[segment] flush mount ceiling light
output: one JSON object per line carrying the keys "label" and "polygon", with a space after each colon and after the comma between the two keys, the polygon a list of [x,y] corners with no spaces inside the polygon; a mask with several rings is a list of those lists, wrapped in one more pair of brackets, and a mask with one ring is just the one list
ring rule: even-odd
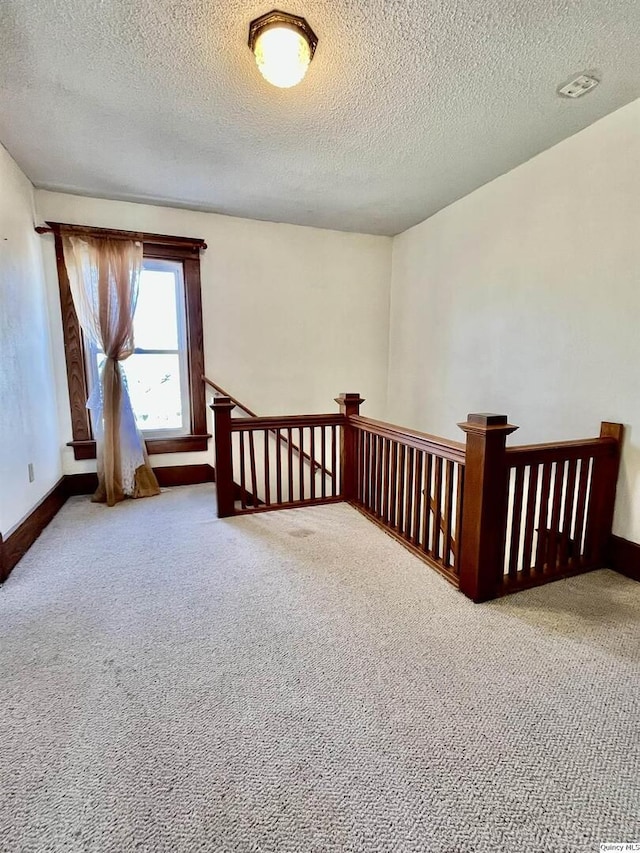
{"label": "flush mount ceiling light", "polygon": [[289,88],[301,82],[314,55],[318,40],[310,26],[304,18],[277,10],[274,10],[250,22],[248,45],[254,53],[256,63],[262,76],[273,85],[280,88]]}

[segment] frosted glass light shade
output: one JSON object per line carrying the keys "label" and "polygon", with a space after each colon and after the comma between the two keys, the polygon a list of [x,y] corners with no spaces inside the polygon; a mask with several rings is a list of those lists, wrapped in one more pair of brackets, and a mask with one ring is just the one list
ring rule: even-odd
{"label": "frosted glass light shade", "polygon": [[311,47],[303,32],[290,26],[284,25],[277,25],[266,28],[259,33],[255,41],[254,52],[256,63],[261,74],[271,84],[280,88],[290,88],[301,82],[305,75],[311,60]]}

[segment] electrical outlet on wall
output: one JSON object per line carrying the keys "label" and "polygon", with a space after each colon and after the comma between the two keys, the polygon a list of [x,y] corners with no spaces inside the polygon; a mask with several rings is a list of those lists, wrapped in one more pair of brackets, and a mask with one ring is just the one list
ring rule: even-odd
{"label": "electrical outlet on wall", "polygon": [[31,483],[35,481],[34,464],[29,462],[28,467],[28,472],[29,482]]}

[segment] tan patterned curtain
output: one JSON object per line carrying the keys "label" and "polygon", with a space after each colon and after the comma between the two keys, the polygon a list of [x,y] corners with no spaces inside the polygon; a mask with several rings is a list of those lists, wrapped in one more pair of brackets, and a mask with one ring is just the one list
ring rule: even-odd
{"label": "tan patterned curtain", "polygon": [[75,308],[81,328],[89,341],[105,352],[105,360],[100,372],[100,380],[88,400],[97,447],[98,488],[92,499],[112,506],[126,497],[143,497],[159,494],[160,490],[147,456],[144,441],[137,427],[127,388],[125,375],[120,363],[134,353],[133,318],[137,300],[139,280],[142,264],[142,243],[126,240],[63,235],[64,258]]}

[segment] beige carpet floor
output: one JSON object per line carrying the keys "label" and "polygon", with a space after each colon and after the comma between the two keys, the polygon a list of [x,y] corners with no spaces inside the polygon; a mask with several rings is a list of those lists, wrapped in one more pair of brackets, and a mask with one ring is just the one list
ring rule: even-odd
{"label": "beige carpet floor", "polygon": [[5,851],[114,851],[304,853],[331,851],[469,853],[480,851],[590,853],[607,841],[640,841],[640,585],[606,570],[485,605],[474,605],[351,508],[342,504],[217,521],[212,486],[167,490],[159,497],[108,508],[80,498],[69,501],[0,591],[0,850]]}

